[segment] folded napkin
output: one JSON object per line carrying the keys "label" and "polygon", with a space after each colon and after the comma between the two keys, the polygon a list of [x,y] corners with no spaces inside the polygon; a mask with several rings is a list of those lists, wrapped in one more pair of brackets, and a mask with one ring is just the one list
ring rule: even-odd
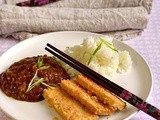
{"label": "folded napkin", "polygon": [[[110,8],[127,7],[133,7],[142,6],[149,12],[150,12],[152,3],[152,0],[62,0],[53,4],[49,4],[44,7],[62,8],[61,7],[65,8],[63,7],[70,8],[84,8],[93,9]],[[16,5],[16,3],[23,2],[26,0],[3,0],[3,4],[7,4]]]}
{"label": "folded napkin", "polygon": [[48,32],[70,30],[95,32],[110,35],[121,40],[129,39],[137,36],[146,28],[148,20],[148,14],[150,13],[152,0],[98,0],[100,1],[94,0],[62,0],[55,3],[50,4],[40,7],[21,7],[15,6],[16,3],[24,1],[22,0],[6,0],[2,2],[9,5],[0,5],[0,35],[7,36],[12,35],[14,38],[22,40],[36,35],[46,33]]}

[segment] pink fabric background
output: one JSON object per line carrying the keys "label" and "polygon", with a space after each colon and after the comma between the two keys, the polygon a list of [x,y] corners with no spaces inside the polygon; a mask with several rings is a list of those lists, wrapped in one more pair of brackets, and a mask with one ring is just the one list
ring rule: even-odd
{"label": "pink fabric background", "polygon": [[[127,41],[124,42],[129,45],[140,53],[146,60],[149,64],[152,72],[154,81],[153,84],[153,91],[148,101],[150,103],[154,105],[159,108],[160,108],[160,0],[153,0],[153,7],[151,12],[150,19],[148,27],[143,33],[140,37]],[[0,55],[8,49],[14,45],[20,41],[15,40],[11,38],[7,38],[7,39],[0,37]],[[133,120],[152,120],[154,119],[150,117],[142,112],[140,112],[132,118],[130,119]],[[13,119],[9,118],[0,108],[0,120],[11,120]],[[0,0],[0,4],[1,2],[1,0]]]}

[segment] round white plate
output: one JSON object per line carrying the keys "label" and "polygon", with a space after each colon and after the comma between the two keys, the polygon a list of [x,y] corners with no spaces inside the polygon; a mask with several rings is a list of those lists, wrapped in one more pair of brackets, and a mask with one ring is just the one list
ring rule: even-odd
{"label": "round white plate", "polygon": [[[78,45],[82,43],[83,39],[89,36],[91,36],[98,37],[103,35],[85,32],[55,32],[53,33],[46,34],[31,38],[27,40],[21,42],[16,45],[3,54],[0,58],[0,73],[4,71],[12,64],[17,61],[21,60],[22,58],[29,57],[37,55],[41,55],[45,54],[52,55],[45,51],[44,49],[46,45],[46,43],[50,43],[60,49],[63,50],[67,47],[65,46],[71,46]],[[152,87],[152,75],[150,70],[147,64],[143,58],[133,49],[127,45],[119,41],[115,40],[113,42],[114,46],[120,50],[126,50],[130,53],[133,63],[131,71],[124,75],[120,74],[118,74],[111,80],[114,82],[128,90],[132,92],[143,99],[146,100],[150,94]],[[6,96],[0,89],[0,107],[9,115],[14,118],[18,120],[52,120],[55,116],[59,118],[59,120],[61,119],[57,112],[52,109],[48,107],[48,105],[45,101],[34,103],[19,101]],[[128,108],[120,112],[118,112],[114,114],[109,117],[109,120],[117,120],[128,119],[132,117],[138,110],[132,106],[128,104],[127,103]],[[101,117],[100,120],[106,120],[107,117]]]}

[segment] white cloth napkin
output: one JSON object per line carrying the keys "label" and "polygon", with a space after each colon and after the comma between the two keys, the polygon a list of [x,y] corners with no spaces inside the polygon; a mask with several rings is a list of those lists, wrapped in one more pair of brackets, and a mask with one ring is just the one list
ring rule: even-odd
{"label": "white cloth napkin", "polygon": [[40,34],[56,31],[72,30],[81,31],[87,31],[101,33],[111,35],[116,38],[121,40],[130,39],[137,36],[147,27],[148,19],[148,14],[150,13],[152,0],[97,0],[62,0],[58,2],[46,5],[42,7],[19,7],[14,5],[25,0],[6,0],[2,3],[10,5],[0,5],[0,35],[7,36],[11,35],[17,39],[21,39],[21,40]]}

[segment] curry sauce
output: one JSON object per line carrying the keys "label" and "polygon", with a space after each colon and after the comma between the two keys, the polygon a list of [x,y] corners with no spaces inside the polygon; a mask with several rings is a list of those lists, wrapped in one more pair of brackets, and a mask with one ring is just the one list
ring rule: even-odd
{"label": "curry sauce", "polygon": [[50,86],[54,86],[55,84],[60,83],[62,79],[70,79],[69,75],[66,72],[57,61],[53,58],[46,55],[43,56],[41,56],[29,57],[25,58],[17,62],[12,65],[4,72],[0,74],[0,87],[1,89],[7,96],[12,97],[18,100],[33,102],[35,102],[40,101],[44,99],[42,95],[43,90],[47,87],[42,84],[39,84],[36,86],[31,90],[27,92],[27,89],[28,85],[34,76],[37,69],[38,69],[38,65],[37,63],[40,58],[41,57],[43,60],[43,65],[41,66],[50,66],[46,69],[38,70],[37,75],[40,78],[48,79],[45,82],[46,84]]}

